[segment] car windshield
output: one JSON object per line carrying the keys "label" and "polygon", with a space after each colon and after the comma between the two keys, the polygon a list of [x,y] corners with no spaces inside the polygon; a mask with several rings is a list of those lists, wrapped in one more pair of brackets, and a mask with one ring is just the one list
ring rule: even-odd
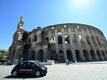
{"label": "car windshield", "polygon": [[44,67],[44,65],[40,63],[36,62],[34,62],[37,66]]}

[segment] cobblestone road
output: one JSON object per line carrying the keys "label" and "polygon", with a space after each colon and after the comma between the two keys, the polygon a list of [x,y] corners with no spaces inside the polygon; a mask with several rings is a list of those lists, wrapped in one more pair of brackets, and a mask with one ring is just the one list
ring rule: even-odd
{"label": "cobblestone road", "polygon": [[[46,76],[41,78],[27,77],[29,78],[8,78],[7,76],[9,76],[12,68],[14,67],[12,66],[6,66],[0,65],[0,80],[107,80],[107,62],[99,62],[101,63],[95,62],[97,63],[84,63],[72,64],[68,65],[64,64],[60,64],[50,65],[46,65],[48,68],[48,72]],[[7,78],[5,78],[6,76]]]}

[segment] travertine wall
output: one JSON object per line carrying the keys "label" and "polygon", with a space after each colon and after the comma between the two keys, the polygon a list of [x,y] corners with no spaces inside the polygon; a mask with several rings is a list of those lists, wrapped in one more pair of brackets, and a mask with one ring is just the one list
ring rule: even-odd
{"label": "travertine wall", "polygon": [[[41,61],[54,60],[57,62],[65,62],[70,61],[74,62],[85,61],[98,61],[107,60],[107,42],[102,32],[98,29],[92,26],[83,24],[73,23],[60,24],[48,26],[43,28],[39,27],[36,28],[38,29],[34,29],[30,32],[28,32],[22,29],[23,22],[22,19],[21,19],[18,25],[17,31],[15,33],[13,37],[13,41],[11,46],[9,49],[9,53],[8,60],[9,60],[13,63],[17,63],[19,59],[20,60],[36,60]],[[20,27],[21,24],[21,29]]]}
{"label": "travertine wall", "polygon": [[[52,59],[58,60],[58,62],[64,62],[70,60],[75,62],[76,61],[83,61],[100,60],[106,60],[107,58],[106,47],[106,40],[102,32],[98,29],[94,27],[88,25],[73,23],[70,23],[66,24],[62,24],[49,26],[42,29],[37,30],[37,29],[34,30],[30,33],[29,38],[30,40],[31,38],[31,45],[32,45],[30,49],[31,53],[33,51],[35,53],[35,57],[33,58],[37,59],[38,57],[38,52],[39,50],[43,50],[41,54],[43,54],[40,56],[44,56],[40,59],[37,60],[41,60],[43,58],[44,61],[47,60],[50,55],[51,57],[52,53],[51,50],[52,50],[56,53],[57,59],[53,58],[55,57],[55,53],[51,58],[48,59]],[[43,37],[44,35],[44,40],[42,40],[41,36],[41,32],[44,31]],[[37,39],[36,41],[34,40],[35,36],[36,34]],[[48,38],[48,40],[46,43],[46,38]],[[49,53],[49,55],[48,56],[47,50]],[[50,45],[50,48],[48,48],[49,46],[47,45]],[[44,43],[41,43],[42,42]]]}

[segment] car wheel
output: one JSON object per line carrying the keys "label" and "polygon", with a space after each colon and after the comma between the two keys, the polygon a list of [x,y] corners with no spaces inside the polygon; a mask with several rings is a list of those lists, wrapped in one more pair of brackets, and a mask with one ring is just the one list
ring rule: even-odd
{"label": "car wheel", "polygon": [[36,77],[40,76],[40,71],[36,71]]}
{"label": "car wheel", "polygon": [[12,76],[17,76],[17,71],[13,71]]}

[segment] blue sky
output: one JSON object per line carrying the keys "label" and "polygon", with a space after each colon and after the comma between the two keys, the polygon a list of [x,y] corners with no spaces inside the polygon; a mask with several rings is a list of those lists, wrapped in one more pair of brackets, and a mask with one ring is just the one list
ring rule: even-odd
{"label": "blue sky", "polygon": [[38,26],[40,26],[44,27],[49,25],[63,23],[80,23],[87,24],[95,26],[103,32],[107,39],[107,0],[0,0],[0,49],[8,49],[12,42],[13,35],[16,30],[17,26],[20,16],[23,16],[24,18],[24,29],[28,31],[30,31]]}

